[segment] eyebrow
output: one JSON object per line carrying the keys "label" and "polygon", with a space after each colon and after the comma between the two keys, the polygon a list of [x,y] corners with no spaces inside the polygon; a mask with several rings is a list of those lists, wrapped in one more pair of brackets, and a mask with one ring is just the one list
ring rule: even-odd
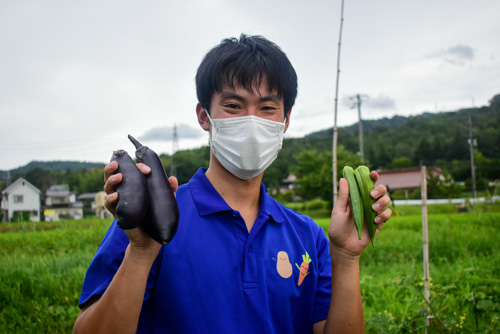
{"label": "eyebrow", "polygon": [[[222,100],[234,99],[239,101],[244,102],[245,99],[241,96],[235,93],[226,91],[221,93],[220,98]],[[278,103],[282,101],[281,100],[278,96],[273,94],[273,95],[264,96],[259,99],[260,102],[267,102],[269,101]]]}

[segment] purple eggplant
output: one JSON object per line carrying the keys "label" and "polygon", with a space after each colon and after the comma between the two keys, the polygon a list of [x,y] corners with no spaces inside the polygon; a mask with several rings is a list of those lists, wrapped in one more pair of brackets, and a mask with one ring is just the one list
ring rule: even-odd
{"label": "purple eggplant", "polygon": [[178,227],[179,215],[179,211],[177,203],[164,168],[157,154],[148,147],[143,145],[130,135],[127,136],[136,148],[136,157],[138,162],[142,162],[150,167],[152,171],[146,177],[147,186],[149,194],[149,212],[144,223],[141,226],[152,238],[160,243],[165,244],[169,243],[175,235]]}
{"label": "purple eggplant", "polygon": [[117,186],[118,199],[116,207],[117,223],[119,227],[126,230],[138,227],[145,220],[149,207],[149,199],[146,179],[143,173],[141,173],[132,159],[125,150],[118,150],[113,152],[111,161],[118,161],[118,167],[114,174],[122,173],[122,180]]}

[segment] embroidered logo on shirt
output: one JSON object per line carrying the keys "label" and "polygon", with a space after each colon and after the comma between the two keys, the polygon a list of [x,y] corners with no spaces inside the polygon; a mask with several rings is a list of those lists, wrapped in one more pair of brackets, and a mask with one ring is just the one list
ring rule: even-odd
{"label": "embroidered logo on shirt", "polygon": [[280,251],[277,255],[277,263],[276,268],[279,275],[284,278],[288,278],[292,275],[293,271],[293,269],[291,263],[290,263],[288,254],[284,251]]}
{"label": "embroidered logo on shirt", "polygon": [[301,285],[304,279],[309,272],[309,262],[310,264],[312,260],[310,258],[308,253],[306,251],[305,255],[302,255],[303,262],[301,264],[299,268],[299,264],[295,263],[300,272],[299,274],[298,285],[299,286]]}

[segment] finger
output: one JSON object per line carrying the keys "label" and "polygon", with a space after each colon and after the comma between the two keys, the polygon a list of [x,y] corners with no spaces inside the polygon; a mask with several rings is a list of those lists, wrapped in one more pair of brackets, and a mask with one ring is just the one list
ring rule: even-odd
{"label": "finger", "polygon": [[105,203],[108,204],[114,205],[117,201],[118,197],[118,193],[117,192],[113,192],[113,193],[107,195],[105,199]]}
{"label": "finger", "polygon": [[174,194],[175,194],[178,188],[178,181],[176,177],[174,176],[172,176],[168,178],[170,185]]}
{"label": "finger", "polygon": [[346,207],[348,207],[349,193],[349,189],[347,180],[345,178],[341,178],[339,184],[339,192],[336,203],[335,202],[335,207],[342,208],[345,210]]}
{"label": "finger", "polygon": [[375,223],[380,224],[380,223],[384,223],[390,218],[392,214],[392,210],[389,208],[386,209],[380,213],[379,213],[375,219]]}
{"label": "finger", "polygon": [[385,187],[386,186],[381,185],[377,185],[370,193],[371,197],[375,199],[377,199],[385,195],[387,191]]}
{"label": "finger", "polygon": [[118,166],[118,162],[117,161],[113,161],[111,162],[105,166],[104,171],[104,182],[107,182],[108,178],[117,170]]}
{"label": "finger", "polygon": [[146,175],[150,173],[151,172],[151,168],[145,164],[143,163],[137,163],[137,166],[142,173]]}
{"label": "finger", "polygon": [[117,173],[119,174],[114,174],[110,176],[109,177],[104,185],[104,191],[108,194],[114,193],[116,190],[116,186],[121,182],[123,177],[121,173]]}
{"label": "finger", "polygon": [[388,195],[384,195],[384,196],[378,199],[372,206],[372,208],[375,212],[380,213],[385,207],[389,205],[390,201],[390,199]]}
{"label": "finger", "polygon": [[370,174],[375,184],[378,181],[379,177],[379,176],[378,172],[374,171],[373,172],[372,170]]}
{"label": "finger", "polygon": [[115,193],[108,194],[105,199],[105,206],[113,215],[116,219],[116,214],[115,210],[116,204],[118,198],[118,194],[117,192],[113,192]]}

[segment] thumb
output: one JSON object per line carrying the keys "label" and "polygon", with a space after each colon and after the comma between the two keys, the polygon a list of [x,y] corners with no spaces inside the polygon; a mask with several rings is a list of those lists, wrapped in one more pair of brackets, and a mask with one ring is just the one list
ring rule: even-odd
{"label": "thumb", "polygon": [[176,177],[174,176],[170,176],[168,179],[169,182],[173,192],[175,194],[178,188],[178,181]]}
{"label": "thumb", "polygon": [[349,189],[347,180],[345,178],[341,178],[339,184],[339,193],[335,207],[336,205],[340,208],[346,208],[348,204],[349,196]]}

